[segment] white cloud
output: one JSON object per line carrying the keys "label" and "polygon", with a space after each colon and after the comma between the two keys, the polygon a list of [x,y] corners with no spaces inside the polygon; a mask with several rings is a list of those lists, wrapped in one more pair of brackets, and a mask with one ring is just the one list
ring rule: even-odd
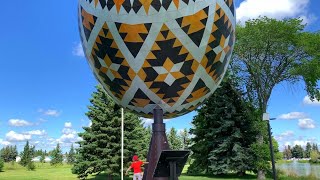
{"label": "white cloud", "polygon": [[9,131],[6,135],[6,140],[10,142],[14,142],[23,141],[29,140],[31,139],[31,135],[29,134],[20,134],[13,131]]}
{"label": "white cloud", "polygon": [[45,130],[31,130],[33,131],[29,131],[25,133],[24,134],[34,135],[41,136],[42,136],[47,134]]}
{"label": "white cloud", "polygon": [[281,19],[288,17],[300,17],[305,20],[303,21],[305,22],[309,22],[313,19],[314,19],[313,15],[308,14],[307,12],[307,8],[309,4],[309,0],[244,0],[236,10],[237,18],[237,20],[244,22],[249,19],[256,18],[260,16],[267,16],[272,18]]}
{"label": "white cloud", "polygon": [[9,125],[12,126],[19,127],[26,126],[30,126],[33,124],[25,120],[21,119],[10,119],[9,121]]}
{"label": "white cloud", "polygon": [[64,127],[67,128],[71,128],[72,127],[72,123],[70,122],[65,122]]}
{"label": "white cloud", "polygon": [[316,126],[314,120],[307,118],[303,119],[299,119],[299,120],[298,124],[301,129],[314,129]]}
{"label": "white cloud", "polygon": [[83,139],[79,137],[77,132],[73,129],[72,128],[72,123],[70,122],[65,122],[64,128],[63,128],[61,137],[56,140],[56,142],[61,144],[61,146],[65,146],[63,147],[69,146],[72,144],[70,143],[75,143],[82,140]]}
{"label": "white cloud", "polygon": [[58,117],[60,114],[60,112],[54,109],[42,110],[44,109],[40,109],[37,111],[43,114],[43,115],[50,116]]}
{"label": "white cloud", "polygon": [[2,139],[0,139],[0,145],[7,146],[11,144],[9,141],[6,141]]}
{"label": "white cloud", "polygon": [[300,119],[307,118],[307,115],[305,113],[301,112],[291,112],[289,113],[280,115],[278,118],[281,119],[289,120],[296,119]]}
{"label": "white cloud", "polygon": [[311,100],[309,96],[305,96],[303,100],[303,104],[310,105],[320,105],[320,101],[318,101],[315,99]]}
{"label": "white cloud", "polygon": [[83,57],[84,57],[84,53],[83,48],[81,43],[77,43],[79,44],[76,44],[73,48],[72,54],[76,56]]}
{"label": "white cloud", "polygon": [[276,135],[275,138],[277,141],[287,141],[293,138],[294,136],[294,132],[289,130],[287,131],[286,131],[280,134],[281,135]]}

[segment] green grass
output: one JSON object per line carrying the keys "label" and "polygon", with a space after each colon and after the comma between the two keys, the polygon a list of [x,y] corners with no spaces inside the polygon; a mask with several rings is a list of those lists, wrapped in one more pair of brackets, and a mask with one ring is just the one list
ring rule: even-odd
{"label": "green grass", "polygon": [[77,179],[77,176],[71,173],[71,167],[70,165],[66,165],[52,166],[48,163],[36,163],[36,169],[33,171],[29,171],[24,167],[16,163],[5,163],[5,165],[3,171],[4,172],[0,172],[0,179],[3,180],[26,180],[30,179],[35,180],[64,180],[64,179],[68,180]]}
{"label": "green grass", "polygon": [[[33,171],[29,171],[24,167],[16,163],[5,163],[4,169],[0,174],[0,179],[3,180],[76,180],[78,176],[71,173],[71,165],[64,164],[56,166],[52,166],[48,163],[35,163],[36,169]],[[233,174],[221,176],[208,176],[204,175],[198,176],[188,176],[185,174],[189,166],[187,165],[183,170],[183,175],[180,176],[179,180],[220,180],[224,179],[231,180],[239,180],[244,179],[248,180],[252,179],[256,179],[256,175],[252,174],[247,175],[242,177],[238,177],[237,175]],[[304,177],[299,177],[292,173],[286,178],[282,173],[278,180],[312,180],[316,178],[312,176]],[[107,180],[107,175],[102,173],[98,175],[90,175],[87,179],[94,180]],[[130,180],[133,178],[126,175],[125,180]],[[120,180],[120,177],[115,177],[114,180]]]}

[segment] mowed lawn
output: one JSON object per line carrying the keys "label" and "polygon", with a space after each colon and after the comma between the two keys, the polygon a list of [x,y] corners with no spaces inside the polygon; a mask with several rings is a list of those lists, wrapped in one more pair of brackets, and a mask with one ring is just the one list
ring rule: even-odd
{"label": "mowed lawn", "polygon": [[[33,171],[29,171],[25,168],[16,163],[12,164],[13,163],[6,163],[4,168],[2,172],[0,172],[0,179],[3,180],[59,180],[76,180],[77,176],[71,173],[71,165],[65,165],[67,164],[56,166],[52,166],[48,163],[36,163],[36,169]],[[246,176],[247,177],[238,178],[232,175],[229,176],[219,177],[193,176],[188,176],[182,175],[184,176],[180,176],[179,180],[214,180],[227,179],[231,180],[246,179],[256,179],[256,176],[252,175]],[[89,176],[88,179],[94,180],[105,180],[107,179],[105,174],[101,174],[97,176]],[[126,179],[133,179],[127,176],[126,175]],[[116,180],[121,178],[113,178]],[[183,170],[186,171],[186,168]]]}

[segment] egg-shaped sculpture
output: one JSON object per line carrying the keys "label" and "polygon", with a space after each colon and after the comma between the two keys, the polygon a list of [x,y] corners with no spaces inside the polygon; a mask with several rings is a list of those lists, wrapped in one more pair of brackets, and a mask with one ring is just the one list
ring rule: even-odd
{"label": "egg-shaped sculpture", "polygon": [[165,118],[171,118],[185,114],[193,110],[212,94],[218,86],[224,75],[231,57],[235,39],[235,13],[233,0],[79,0],[79,27],[82,43],[86,57],[96,77],[110,96],[121,106],[135,111],[145,117],[152,117],[153,109],[158,105],[163,109]]}

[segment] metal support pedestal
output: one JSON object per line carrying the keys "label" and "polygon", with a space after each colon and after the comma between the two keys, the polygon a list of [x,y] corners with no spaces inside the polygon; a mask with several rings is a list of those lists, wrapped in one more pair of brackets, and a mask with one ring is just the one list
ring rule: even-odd
{"label": "metal support pedestal", "polygon": [[152,125],[152,136],[151,141],[149,146],[149,150],[147,158],[147,161],[150,163],[145,165],[143,180],[168,180],[168,178],[166,177],[153,177],[153,174],[157,164],[158,159],[163,149],[164,150],[169,150],[169,146],[166,135],[165,130],[165,125],[163,122],[163,110],[159,107],[157,106],[154,110],[153,114],[154,116],[154,122]]}

